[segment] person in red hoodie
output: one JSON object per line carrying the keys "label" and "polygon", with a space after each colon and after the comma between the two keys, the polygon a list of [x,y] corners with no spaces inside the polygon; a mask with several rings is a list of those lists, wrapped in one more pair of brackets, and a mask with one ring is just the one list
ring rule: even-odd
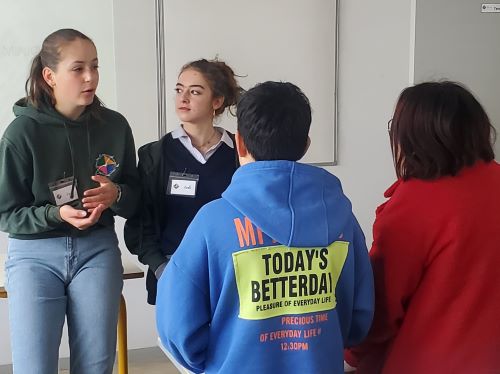
{"label": "person in red hoodie", "polygon": [[370,254],[375,279],[376,301],[374,321],[370,331],[363,343],[345,352],[346,363],[357,368],[357,374],[374,373],[393,374],[474,373],[481,374],[500,373],[500,165],[495,161],[492,146],[495,136],[495,132],[482,106],[466,88],[454,82],[428,82],[404,89],[399,98],[393,118],[389,123],[389,131],[396,172],[398,179],[384,194],[389,200],[377,208],[373,230],[374,240]]}

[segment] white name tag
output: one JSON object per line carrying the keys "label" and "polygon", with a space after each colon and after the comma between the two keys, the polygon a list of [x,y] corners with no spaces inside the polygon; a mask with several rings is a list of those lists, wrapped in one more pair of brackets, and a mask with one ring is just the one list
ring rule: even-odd
{"label": "white name tag", "polygon": [[197,184],[199,180],[199,175],[174,172],[170,172],[167,188],[167,194],[170,195],[190,197],[195,197],[196,195]]}
{"label": "white name tag", "polygon": [[49,184],[49,188],[53,195],[56,205],[59,206],[66,204],[73,201],[78,200],[78,195],[76,187],[76,181],[73,182],[74,177],[68,177]]}
{"label": "white name tag", "polygon": [[196,181],[188,180],[186,180],[172,179],[171,189],[170,190],[170,194],[174,195],[195,196],[196,194]]}

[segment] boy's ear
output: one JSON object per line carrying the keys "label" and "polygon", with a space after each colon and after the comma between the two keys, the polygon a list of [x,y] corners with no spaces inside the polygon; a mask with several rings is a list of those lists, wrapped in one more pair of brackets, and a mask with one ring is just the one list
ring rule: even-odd
{"label": "boy's ear", "polygon": [[42,76],[44,80],[49,86],[53,88],[54,87],[56,83],[55,81],[54,72],[48,67],[44,67],[42,71]]}
{"label": "boy's ear", "polygon": [[236,147],[237,151],[239,157],[245,157],[248,155],[248,151],[242,137],[241,136],[238,131],[236,131],[235,138]]}

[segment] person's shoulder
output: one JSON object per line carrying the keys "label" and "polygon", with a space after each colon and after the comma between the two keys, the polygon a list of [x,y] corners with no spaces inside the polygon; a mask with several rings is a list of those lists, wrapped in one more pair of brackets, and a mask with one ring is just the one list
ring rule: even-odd
{"label": "person's shoulder", "polygon": [[14,141],[19,137],[24,138],[36,128],[34,127],[39,125],[34,119],[28,116],[19,116],[12,120],[12,121],[6,128],[3,134],[2,138],[5,138]]}
{"label": "person's shoulder", "polygon": [[161,138],[161,139],[144,144],[143,145],[139,147],[138,152],[139,156],[143,155],[144,156],[149,154],[153,154],[159,152],[163,149],[164,145],[172,140],[172,138],[169,133],[165,135]]}
{"label": "person's shoulder", "polygon": [[160,141],[152,141],[154,142],[147,143],[139,147],[138,152],[138,156],[139,164],[142,164],[144,168],[146,164],[149,165],[146,169],[152,168],[155,164],[154,160],[160,157],[161,153],[161,148],[159,145]]}
{"label": "person's shoulder", "polygon": [[138,155],[139,163],[143,169],[148,172],[152,172],[156,170],[159,165],[161,160],[164,155],[165,143],[171,142],[172,138],[170,134],[166,134],[159,140],[153,141],[145,144],[139,147],[138,151]]}
{"label": "person's shoulder", "polygon": [[228,202],[221,198],[217,198],[217,199],[211,201],[205,204],[200,210],[203,214],[209,214],[215,212],[219,209],[221,208],[225,208]]}
{"label": "person's shoulder", "polygon": [[209,202],[202,207],[198,212],[199,218],[211,224],[216,224],[219,217],[232,213],[235,208],[226,200],[222,198],[218,198]]}
{"label": "person's shoulder", "polygon": [[145,154],[150,153],[151,150],[156,148],[160,146],[159,145],[160,141],[156,140],[158,141],[152,141],[148,143],[141,145],[138,149],[138,153],[141,154]]}
{"label": "person's shoulder", "polygon": [[9,124],[3,133],[0,140],[0,147],[4,150],[1,152],[15,153],[17,158],[19,158],[26,162],[32,153],[32,145],[38,138],[37,132],[40,128],[40,124],[35,121],[34,119],[27,116],[18,116]]}
{"label": "person's shoulder", "polygon": [[295,162],[295,167],[296,173],[309,179],[320,180],[327,186],[342,190],[342,185],[340,179],[335,175],[329,171],[321,167],[313,165],[306,164],[299,162]]}
{"label": "person's shoulder", "polygon": [[102,105],[99,109],[98,115],[102,117],[106,122],[111,122],[109,123],[124,126],[129,126],[128,122],[124,115],[116,111],[103,106]]}
{"label": "person's shoulder", "polygon": [[401,180],[395,183],[392,187],[393,191],[390,195],[391,199],[395,200],[406,200],[410,199],[414,202],[420,198],[424,199],[437,194],[446,193],[463,178],[460,174],[456,176],[445,176],[435,179],[428,179],[411,178],[407,180]]}
{"label": "person's shoulder", "polygon": [[376,210],[376,215],[378,219],[391,217],[395,222],[399,221],[401,217],[411,215],[414,217],[422,217],[426,215],[430,209],[434,210],[439,206],[443,206],[443,199],[449,191],[446,186],[447,182],[443,179],[433,180],[424,180],[415,178],[411,178],[407,180],[400,179],[395,182],[384,192],[384,196],[387,200],[378,206]]}
{"label": "person's shoulder", "polygon": [[216,230],[228,222],[228,218],[231,214],[232,210],[224,200],[220,198],[207,203],[201,207],[195,215],[191,222],[190,221],[188,232],[195,233],[206,238],[212,236]]}

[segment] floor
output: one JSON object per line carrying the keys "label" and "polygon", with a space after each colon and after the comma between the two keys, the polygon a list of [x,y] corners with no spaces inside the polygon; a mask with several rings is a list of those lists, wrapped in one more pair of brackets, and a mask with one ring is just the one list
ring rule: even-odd
{"label": "floor", "polygon": [[[160,348],[155,347],[141,349],[129,350],[129,374],[178,374],[179,372],[160,349]],[[68,359],[61,359],[59,374],[69,374],[68,365]],[[12,374],[12,370],[11,366],[0,366],[0,374]],[[114,372],[114,374],[117,374],[116,366]]]}
{"label": "floor", "polygon": [[[156,347],[148,348],[132,350],[129,351],[129,374],[178,374],[179,372],[173,364],[169,360],[161,350],[160,348]],[[118,373],[115,366],[114,374]]]}

